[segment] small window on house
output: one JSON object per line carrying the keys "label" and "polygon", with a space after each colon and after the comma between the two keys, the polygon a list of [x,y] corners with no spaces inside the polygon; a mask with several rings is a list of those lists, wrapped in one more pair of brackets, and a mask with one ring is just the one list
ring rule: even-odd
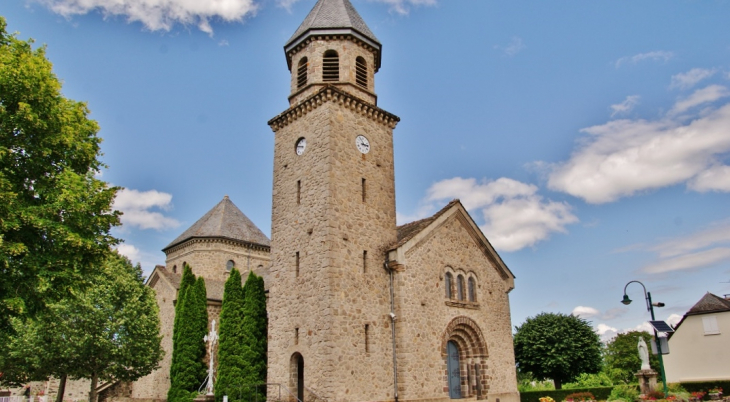
{"label": "small window on house", "polygon": [[710,316],[702,317],[704,332],[705,335],[713,335],[720,334],[719,327],[715,316]]}
{"label": "small window on house", "polygon": [[474,278],[473,277],[469,277],[468,282],[468,301],[472,302],[476,302],[476,283]]}
{"label": "small window on house", "polygon": [[362,57],[356,57],[356,83],[361,86],[367,88],[368,81],[367,78],[367,65],[365,59]]}
{"label": "small window on house", "polygon": [[449,272],[448,271],[445,275],[445,295],[447,299],[452,299],[453,297],[452,291],[453,281],[453,275]]}
{"label": "small window on house", "polygon": [[232,260],[228,260],[226,266],[226,271],[230,272],[235,266],[235,262]]}
{"label": "small window on house", "polygon": [[297,205],[299,205],[301,200],[301,180],[298,180],[297,183]]}
{"label": "small window on house", "polygon": [[362,265],[363,273],[365,273],[367,272],[367,250],[364,250],[363,253],[362,261],[363,267]]}
{"label": "small window on house", "polygon": [[364,178],[362,178],[361,185],[362,198],[362,202],[366,202],[366,179]]}
{"label": "small window on house", "polygon": [[464,299],[464,284],[464,278],[462,275],[458,275],[457,280],[457,297],[459,301],[463,301]]}
{"label": "small window on house", "polygon": [[324,53],[323,60],[323,81],[339,81],[339,60],[338,53],[333,50],[329,50]]}
{"label": "small window on house", "polygon": [[299,341],[299,327],[295,328],[295,335],[294,344],[297,345],[298,345]]}
{"label": "small window on house", "polygon": [[307,84],[307,75],[308,61],[307,57],[303,57],[298,63],[297,74],[297,88],[301,88]]}

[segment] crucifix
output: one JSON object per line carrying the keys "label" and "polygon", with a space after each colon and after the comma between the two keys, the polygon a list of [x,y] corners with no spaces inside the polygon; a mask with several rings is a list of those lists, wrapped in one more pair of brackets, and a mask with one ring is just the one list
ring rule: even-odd
{"label": "crucifix", "polygon": [[214,346],[217,342],[218,336],[215,329],[216,321],[212,319],[211,325],[211,329],[209,333],[205,336],[203,340],[208,343],[209,362],[209,366],[207,378],[206,391],[207,395],[213,395],[214,372]]}

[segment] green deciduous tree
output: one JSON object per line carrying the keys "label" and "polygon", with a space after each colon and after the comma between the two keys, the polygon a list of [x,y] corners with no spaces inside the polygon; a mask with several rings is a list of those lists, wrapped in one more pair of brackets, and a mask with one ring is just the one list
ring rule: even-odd
{"label": "green deciduous tree", "polygon": [[118,242],[108,231],[119,223],[119,213],[110,208],[117,189],[96,178],[95,173],[104,166],[99,160],[101,139],[97,136],[98,124],[87,117],[89,111],[85,103],[73,101],[62,96],[60,80],[53,74],[51,63],[47,60],[44,47],[32,49],[32,40],[23,41],[6,32],[6,21],[0,16],[0,278],[0,337],[7,336],[10,328],[10,318],[42,311],[48,303],[58,301],[77,287],[99,266],[110,246]]}
{"label": "green deciduous tree", "polygon": [[176,307],[173,334],[173,352],[170,373],[171,386],[168,392],[168,402],[189,402],[203,382],[206,376],[206,368],[203,362],[206,351],[206,346],[203,340],[208,330],[207,299],[204,278],[195,278],[189,265],[184,265],[183,274]]}
{"label": "green deciduous tree", "polygon": [[[243,333],[242,357],[245,369],[241,379],[241,384],[261,384],[266,382],[267,360],[267,329],[266,298],[263,278],[251,272],[248,277],[243,289],[245,299],[244,304],[244,313],[241,325]],[[265,389],[249,389],[249,392],[257,392],[262,394],[256,396],[260,401],[265,395]]]}
{"label": "green deciduous tree", "polygon": [[522,325],[517,327],[514,336],[514,346],[516,361],[520,371],[530,372],[537,380],[551,379],[555,382],[555,389],[561,389],[562,383],[573,381],[582,373],[596,373],[600,371],[602,362],[600,339],[587,321],[576,316],[550,313],[542,313],[527,319]]}
{"label": "green deciduous tree", "polygon": [[[640,338],[644,339],[647,345],[650,345],[653,337],[651,334],[641,331],[628,331],[630,332],[618,334],[607,343],[604,352],[604,357],[606,365],[606,370],[613,380],[618,382],[629,383],[637,382],[637,377],[633,376],[641,367],[641,361],[638,352],[637,346]],[[651,367],[659,372],[659,364],[658,357],[651,353],[649,361]]]}
{"label": "green deciduous tree", "polygon": [[[0,358],[0,368],[4,381],[23,382],[30,380],[44,380],[51,376],[58,377],[64,384],[66,378],[91,380],[89,402],[95,402],[98,381],[133,381],[152,372],[162,357],[159,314],[153,290],[144,284],[141,268],[133,266],[128,259],[114,252],[109,252],[105,261],[89,280],[89,286],[82,292],[76,293],[57,303],[51,304],[34,318],[23,321],[19,318],[13,318],[15,334],[11,336],[7,354]],[[63,399],[63,384],[59,390],[58,401]]]}
{"label": "green deciduous tree", "polygon": [[234,399],[238,397],[237,392],[246,367],[243,358],[243,347],[244,339],[242,321],[244,314],[244,294],[240,272],[233,267],[225,285],[220,318],[220,327],[218,353],[218,365],[217,380],[215,384],[215,396],[217,402],[221,402],[224,395],[229,395],[229,399]]}

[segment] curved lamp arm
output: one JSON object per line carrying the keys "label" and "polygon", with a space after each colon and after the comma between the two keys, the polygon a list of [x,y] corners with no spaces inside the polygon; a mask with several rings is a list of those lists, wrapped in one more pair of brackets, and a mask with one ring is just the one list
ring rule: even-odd
{"label": "curved lamp arm", "polygon": [[649,296],[648,296],[646,288],[643,283],[639,281],[634,280],[629,282],[625,285],[624,292],[624,294],[622,302],[623,304],[627,305],[631,303],[631,301],[626,292],[626,290],[629,284],[633,283],[637,283],[641,285],[643,289],[647,306],[647,311],[651,312],[651,302]]}

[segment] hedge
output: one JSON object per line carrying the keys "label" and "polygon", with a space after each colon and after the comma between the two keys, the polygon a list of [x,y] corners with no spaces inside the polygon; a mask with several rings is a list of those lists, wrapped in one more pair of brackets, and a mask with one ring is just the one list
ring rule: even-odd
{"label": "hedge", "polygon": [[[689,382],[681,382],[679,383],[683,388],[689,392],[693,392],[700,391],[707,392],[709,389],[719,387],[724,390],[723,395],[727,395],[730,391],[730,380],[719,380],[715,381]],[[704,399],[707,400],[709,399],[709,395],[705,395]]]}
{"label": "hedge", "polygon": [[521,402],[539,402],[539,398],[549,396],[553,398],[557,402],[564,400],[567,395],[579,392],[591,392],[597,400],[607,400],[611,393],[613,387],[607,387],[572,388],[571,389],[551,390],[536,391],[520,392],[520,398]]}

